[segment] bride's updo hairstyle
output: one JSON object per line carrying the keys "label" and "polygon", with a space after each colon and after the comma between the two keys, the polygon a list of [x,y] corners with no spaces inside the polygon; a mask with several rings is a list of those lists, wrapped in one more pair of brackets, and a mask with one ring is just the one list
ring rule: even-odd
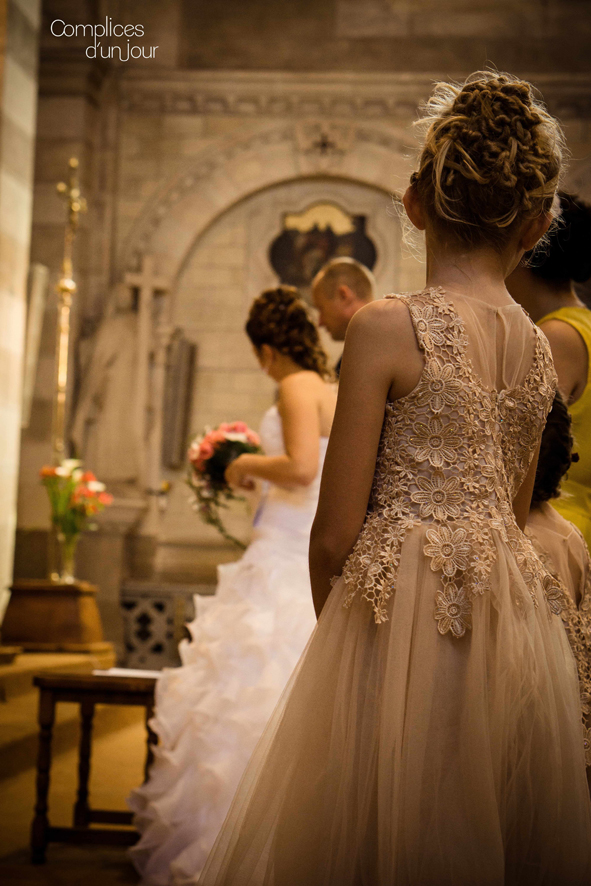
{"label": "bride's updo hairstyle", "polygon": [[258,351],[264,343],[290,358],[303,369],[314,371],[324,378],[331,377],[326,354],[321,345],[318,329],[310,318],[307,308],[297,289],[287,286],[280,286],[275,289],[264,291],[252,304],[246,326],[246,333],[254,346]]}
{"label": "bride's updo hairstyle", "polygon": [[418,170],[411,179],[430,221],[438,233],[472,247],[487,244],[502,247],[522,221],[547,213],[553,214],[553,202],[559,183],[565,151],[564,138],[560,125],[534,96],[531,84],[508,75],[484,71],[471,75],[462,86],[439,82],[426,105],[422,124],[426,129],[425,141],[420,157]]}

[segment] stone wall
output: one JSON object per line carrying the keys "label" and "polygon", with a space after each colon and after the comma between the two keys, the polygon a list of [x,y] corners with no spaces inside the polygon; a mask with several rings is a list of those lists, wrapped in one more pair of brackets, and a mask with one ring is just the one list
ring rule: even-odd
{"label": "stone wall", "polygon": [[217,5],[204,0],[183,0],[180,52],[181,65],[188,68],[241,70],[431,72],[446,76],[458,71],[472,71],[491,65],[520,74],[561,70],[567,72],[590,71],[591,61],[588,51],[591,23],[586,0],[407,0],[248,0],[225,0]]}
{"label": "stone wall", "polygon": [[26,284],[29,256],[37,92],[37,45],[41,0],[1,0],[0,5],[0,312],[2,319],[0,326],[0,496],[3,505],[0,511],[0,620],[8,599],[6,588],[11,581],[16,511],[16,489],[18,472],[21,411],[21,396],[26,306]]}

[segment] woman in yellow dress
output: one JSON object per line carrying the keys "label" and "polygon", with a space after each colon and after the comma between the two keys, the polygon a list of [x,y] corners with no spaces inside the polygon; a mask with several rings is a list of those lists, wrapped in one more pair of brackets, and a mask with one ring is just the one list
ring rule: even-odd
{"label": "woman in yellow dress", "polygon": [[558,228],[551,234],[546,253],[532,258],[529,266],[523,264],[517,267],[507,280],[507,287],[512,295],[528,312],[545,333],[551,348],[561,392],[567,403],[572,419],[572,429],[579,461],[572,466],[562,484],[562,495],[552,503],[562,516],[574,523],[584,535],[587,545],[591,548],[591,311],[577,296],[574,285],[591,278],[591,207],[576,196],[560,192],[562,215]]}

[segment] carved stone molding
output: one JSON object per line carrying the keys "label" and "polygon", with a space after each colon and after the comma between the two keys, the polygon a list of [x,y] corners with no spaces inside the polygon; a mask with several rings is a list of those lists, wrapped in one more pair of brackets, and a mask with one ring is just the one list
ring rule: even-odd
{"label": "carved stone molding", "polygon": [[350,74],[291,74],[271,72],[174,72],[151,80],[131,69],[121,80],[121,101],[123,109],[132,113],[168,113],[276,117],[389,118],[414,116],[418,104],[429,91],[433,79],[429,76]]}
{"label": "carved stone molding", "polygon": [[[462,80],[464,75],[459,73],[393,74],[297,74],[270,72],[160,72],[157,79],[147,76],[145,71],[129,70],[121,78],[121,106],[127,112],[137,114],[185,114],[281,118],[343,118],[410,121],[416,117],[418,107],[430,93],[433,83],[439,79]],[[586,118],[591,116],[591,76],[587,74],[563,75],[523,75],[538,87],[552,112],[564,118]]]}

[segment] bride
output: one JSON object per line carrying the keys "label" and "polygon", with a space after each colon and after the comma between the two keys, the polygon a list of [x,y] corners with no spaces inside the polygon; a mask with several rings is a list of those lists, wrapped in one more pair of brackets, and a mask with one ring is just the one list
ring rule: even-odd
{"label": "bride", "polygon": [[156,711],[151,726],[160,737],[149,779],[129,799],[141,838],[130,854],[146,885],[163,886],[196,883],[226,815],[244,769],[315,624],[307,561],[310,531],[318,500],[320,475],[337,398],[317,331],[295,289],[283,287],[265,292],[252,304],[246,328],[261,367],[278,385],[278,400],[264,415],[260,433],[266,454],[243,454],[227,468],[226,478],[233,487],[252,488],[254,477],[265,482],[263,496],[255,520],[253,541],[239,562],[219,566],[216,596],[209,598],[196,597],[197,617],[189,626],[192,641],[180,643],[181,667],[165,670],[157,684]]}

